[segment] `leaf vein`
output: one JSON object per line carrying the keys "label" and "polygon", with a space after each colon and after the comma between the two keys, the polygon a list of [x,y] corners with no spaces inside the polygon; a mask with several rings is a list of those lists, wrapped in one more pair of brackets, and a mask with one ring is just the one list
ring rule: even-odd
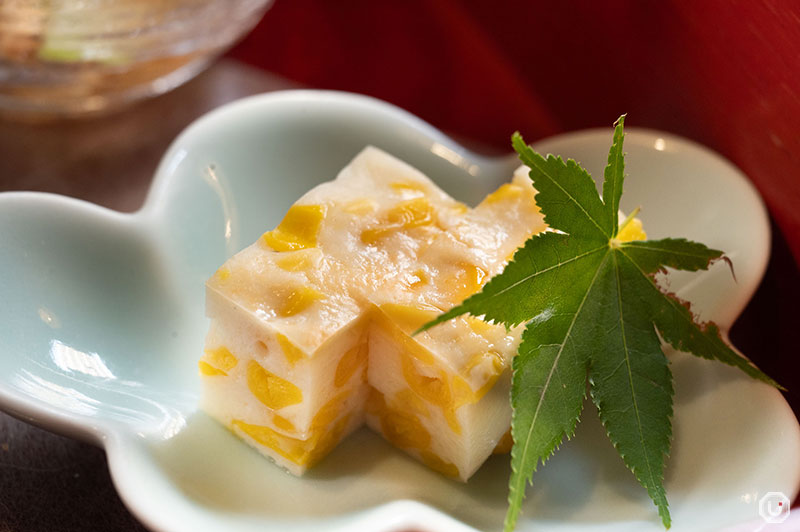
{"label": "leaf vein", "polygon": [[537,271],[516,281],[508,286],[501,289],[493,296],[496,297],[540,275],[559,268],[565,265],[593,254],[608,248],[606,245],[603,245],[573,257],[564,261],[560,261],[557,263],[542,270]]}
{"label": "leaf vein", "polygon": [[[596,281],[603,266],[608,259],[607,255],[600,263],[576,311],[564,337],[564,341],[560,345],[553,364],[542,388],[541,398],[538,403],[530,424],[523,448],[520,463],[526,463],[531,440],[531,436],[543,402],[544,396],[548,391],[550,381],[561,357],[572,330],[593,286]],[[525,477],[520,475],[524,486],[516,486],[517,489],[524,487]]]}
{"label": "leaf vein", "polygon": [[621,282],[617,263],[616,254],[614,254],[614,268],[616,280],[617,298],[621,334],[625,364],[627,370],[630,389],[631,390],[632,406],[636,417],[637,429],[647,468],[650,483],[648,487],[654,489],[658,484],[655,480],[649,455],[646,448],[644,434],[642,428],[642,422],[634,385],[626,334],[625,333],[624,314],[622,302],[622,297]]}
{"label": "leaf vein", "polygon": [[[670,254],[696,258],[707,258],[707,253],[689,253],[684,251],[669,249],[655,247],[637,244],[633,245],[630,243],[623,243],[619,248],[628,248],[648,251],[660,253],[669,252]],[[626,253],[626,257],[630,258]],[[640,240],[635,242],[641,242]]]}
{"label": "leaf vein", "polygon": [[[539,164],[539,161],[526,153],[524,159],[529,159],[524,162],[530,166],[532,164],[560,190],[570,199],[572,203],[576,205],[581,210],[588,220],[592,222],[604,236],[609,236],[601,226],[590,214],[576,198],[561,185],[555,177],[550,175],[544,166]],[[543,157],[542,160],[546,160]]]}

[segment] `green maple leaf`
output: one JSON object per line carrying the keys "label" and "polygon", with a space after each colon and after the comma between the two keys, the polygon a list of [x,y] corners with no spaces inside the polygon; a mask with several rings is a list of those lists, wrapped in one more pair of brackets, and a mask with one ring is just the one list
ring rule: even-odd
{"label": "green maple leaf", "polygon": [[543,157],[527,146],[517,132],[511,140],[523,163],[529,166],[538,204],[549,227],[558,231],[533,235],[500,274],[491,279],[481,291],[422,327],[421,331],[465,313],[510,327],[526,323],[517,355],[513,360],[511,397],[513,442],[506,531],[514,529],[526,488],[539,463],[543,463],[563,441],[573,435],[582,410],[588,381],[590,393],[608,436],[626,464],[654,502],[666,528],[671,522],[663,481],[665,462],[670,450],[673,386],[668,361],[661,350],[661,338],[677,349],[729,364],[773,386],[779,385],[725,343],[715,323],[697,323],[687,303],[660,289],[654,277],[666,267],[692,271],[707,269],[711,263],[724,257],[723,252],[683,239],[623,242],[617,238],[631,216],[620,228],[618,210],[624,177],[623,116],[616,123],[600,199],[591,176],[575,162],[551,155]]}

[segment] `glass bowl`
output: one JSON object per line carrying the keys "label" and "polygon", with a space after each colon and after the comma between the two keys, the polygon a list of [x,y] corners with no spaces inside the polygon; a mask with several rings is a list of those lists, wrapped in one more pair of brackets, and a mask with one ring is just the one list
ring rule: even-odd
{"label": "glass bowl", "polygon": [[0,113],[6,116],[37,117],[83,115],[113,109],[137,100],[166,92],[190,79],[256,24],[272,0],[0,0]]}

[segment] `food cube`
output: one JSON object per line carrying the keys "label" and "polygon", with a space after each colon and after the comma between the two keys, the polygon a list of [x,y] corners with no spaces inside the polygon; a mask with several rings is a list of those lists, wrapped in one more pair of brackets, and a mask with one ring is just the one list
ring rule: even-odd
{"label": "food cube", "polygon": [[531,234],[545,229],[529,178],[519,174],[472,210],[451,198],[421,173],[377,148],[366,148],[332,181],[313,188],[292,206],[279,226],[227,261],[207,283],[207,314],[211,321],[204,355],[199,364],[204,383],[204,410],[240,437],[294,474],[301,474],[365,421],[392,443],[436,470],[460,480],[467,480],[497,446],[508,445],[510,364],[521,333],[465,315],[411,337],[418,327],[480,289],[506,262]]}

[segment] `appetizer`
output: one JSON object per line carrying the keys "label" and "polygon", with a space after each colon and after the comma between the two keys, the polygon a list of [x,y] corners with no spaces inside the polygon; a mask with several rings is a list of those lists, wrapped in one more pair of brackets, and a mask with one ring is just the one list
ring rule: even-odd
{"label": "appetizer", "polygon": [[207,315],[212,321],[199,367],[204,381],[204,410],[259,451],[298,476],[331,451],[348,434],[365,423],[395,445],[445,475],[466,481],[497,447],[510,448],[509,364],[519,344],[519,331],[466,315],[412,337],[413,331],[480,289],[531,235],[546,229],[524,168],[474,209],[455,201],[421,173],[379,149],[368,146],[334,180],[317,186],[292,205],[279,225],[225,263],[207,283]]}
{"label": "appetizer", "polygon": [[264,454],[297,475],[325,456],[341,439],[364,422],[395,445],[445,475],[466,481],[493,451],[512,450],[505,532],[515,527],[532,474],[574,431],[589,395],[616,450],[653,501],[666,529],[672,523],[663,482],[672,429],[672,375],[661,344],[729,364],[772,386],[781,386],[729,346],[715,323],[698,323],[690,305],[659,285],[658,275],[668,268],[698,272],[725,258],[723,252],[681,238],[647,239],[635,211],[626,217],[618,210],[624,181],[623,116],[616,123],[600,196],[590,175],[574,161],[534,152],[516,132],[511,141],[525,166],[473,210],[455,201],[413,168],[374,148],[364,149],[334,181],[317,186],[292,206],[279,226],[225,263],[207,283],[207,312],[212,321],[200,367],[205,381],[205,410]]}

